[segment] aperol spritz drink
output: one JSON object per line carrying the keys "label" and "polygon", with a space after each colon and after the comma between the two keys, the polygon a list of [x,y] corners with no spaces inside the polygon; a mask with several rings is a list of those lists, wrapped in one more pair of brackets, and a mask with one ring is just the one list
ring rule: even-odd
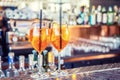
{"label": "aperol spritz drink", "polygon": [[[57,25],[57,24],[53,25],[54,27],[52,28],[52,36],[51,36],[51,41],[53,45],[58,50],[59,53],[68,43],[69,42],[69,31],[68,31],[68,28],[66,27],[66,25],[62,25],[62,28],[61,28],[61,33],[60,33],[60,28],[59,25]],[[60,36],[62,37],[60,38]],[[61,44],[61,47],[60,47]],[[62,42],[60,43],[60,42]],[[61,41],[60,40],[61,40]]]}
{"label": "aperol spritz drink", "polygon": [[[34,49],[40,53],[42,51],[46,48],[49,43],[49,41],[47,39],[48,32],[48,28],[38,29],[36,27],[34,31],[36,32],[33,32],[33,37],[31,42]],[[41,32],[41,33],[40,34],[40,32]]]}
{"label": "aperol spritz drink", "polygon": [[43,26],[40,30],[40,26],[39,28],[38,23],[34,23],[33,26],[29,31],[28,36],[28,40],[32,45],[35,50],[40,54],[47,46],[49,44],[50,40],[48,39],[51,39],[47,37],[49,37],[49,28],[44,26],[44,28]]}
{"label": "aperol spritz drink", "polygon": [[38,70],[39,70],[38,74],[40,74],[40,78],[42,78],[47,76],[49,76],[44,74],[43,75],[42,70],[43,56],[41,54],[44,49],[49,45],[50,41],[50,36],[49,38],[50,34],[49,31],[50,33],[50,31],[48,27],[45,23],[43,25],[42,23],[41,29],[39,23],[34,23],[33,22],[32,27],[29,31],[28,36],[28,40],[31,44],[34,49],[38,52]]}
{"label": "aperol spritz drink", "polygon": [[[70,33],[69,32],[68,25],[67,24],[63,24],[60,29],[60,25],[57,23],[53,23],[51,33],[51,42],[53,46],[57,49],[59,54],[58,55],[58,75],[63,75],[65,74],[62,74],[61,67],[60,68],[61,65],[60,55],[61,56],[60,54],[61,50],[65,48],[69,41]],[[57,74],[56,73],[56,75],[57,75]]]}

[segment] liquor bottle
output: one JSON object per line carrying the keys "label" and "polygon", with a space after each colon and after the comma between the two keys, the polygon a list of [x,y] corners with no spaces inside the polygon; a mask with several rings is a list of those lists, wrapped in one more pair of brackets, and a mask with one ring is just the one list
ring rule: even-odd
{"label": "liquor bottle", "polygon": [[0,78],[4,78],[5,76],[4,72],[2,70],[2,64],[1,55],[0,57]]}
{"label": "liquor bottle", "polygon": [[103,25],[107,24],[107,18],[108,20],[106,8],[104,6],[102,9],[102,24],[105,24]]}
{"label": "liquor bottle", "polygon": [[19,55],[19,70],[18,70],[20,75],[25,75],[26,74],[25,67],[25,58],[22,54],[20,57]]}
{"label": "liquor bottle", "polygon": [[109,6],[107,16],[108,16],[107,23],[108,25],[112,25],[113,24],[114,14],[114,13],[111,6]]}
{"label": "liquor bottle", "polygon": [[80,12],[78,16],[77,17],[77,24],[79,25],[83,25],[84,23],[85,14],[84,11],[85,7],[83,5],[80,9]]}
{"label": "liquor bottle", "polygon": [[102,8],[100,4],[97,9],[97,14],[96,12],[97,19],[96,21],[98,22],[96,23],[100,25],[102,22],[102,15],[101,8]]}
{"label": "liquor bottle", "polygon": [[28,75],[29,74],[33,73],[34,69],[34,55],[33,54],[29,54],[28,56],[29,62],[29,67],[27,71]]}
{"label": "liquor bottle", "polygon": [[53,52],[48,52],[48,61],[49,67],[51,71],[55,71],[57,67],[56,68],[55,61],[55,54],[54,56]]}
{"label": "liquor bottle", "polygon": [[120,24],[120,8],[119,6],[118,17],[118,24]]}
{"label": "liquor bottle", "polygon": [[6,77],[12,77],[19,76],[19,73],[17,69],[15,68],[14,63],[14,53],[12,52],[11,51],[8,55],[8,60],[9,66],[7,70],[6,71]]}
{"label": "liquor bottle", "polygon": [[37,63],[37,54],[36,50],[32,50],[32,52],[34,56],[34,62]]}
{"label": "liquor bottle", "polygon": [[118,15],[119,13],[118,6],[114,5],[114,23],[118,24],[118,19],[119,21]]}
{"label": "liquor bottle", "polygon": [[11,31],[12,31],[12,28],[9,20],[7,23],[8,30]]}
{"label": "liquor bottle", "polygon": [[45,72],[49,71],[48,58],[48,53],[47,55],[48,51],[46,50],[44,50],[43,53],[43,67],[45,71]]}
{"label": "liquor bottle", "polygon": [[89,17],[89,21],[90,25],[95,25],[96,23],[96,15],[95,6],[92,6],[92,9]]}
{"label": "liquor bottle", "polygon": [[89,21],[89,9],[86,7],[84,11],[84,25],[87,25]]}

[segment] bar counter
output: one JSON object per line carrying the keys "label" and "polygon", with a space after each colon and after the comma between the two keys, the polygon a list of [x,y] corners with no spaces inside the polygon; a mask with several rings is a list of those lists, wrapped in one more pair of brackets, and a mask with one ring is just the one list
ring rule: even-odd
{"label": "bar counter", "polygon": [[[56,76],[58,77],[50,76],[50,77],[46,79],[42,79],[43,80],[120,80],[120,63],[112,63],[108,64],[98,65],[90,66],[82,67],[70,69],[65,70],[68,71],[68,75],[66,76]],[[26,76],[21,76],[9,78],[1,78],[0,80],[41,80],[41,79],[35,78],[29,77],[32,75],[24,75]]]}

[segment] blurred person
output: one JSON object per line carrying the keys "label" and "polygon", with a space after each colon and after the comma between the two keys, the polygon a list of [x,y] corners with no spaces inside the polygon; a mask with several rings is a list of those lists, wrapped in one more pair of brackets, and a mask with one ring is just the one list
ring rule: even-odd
{"label": "blurred person", "polygon": [[82,6],[81,5],[79,14],[76,18],[77,22],[75,22],[79,25],[80,25],[84,24],[84,20],[85,16],[84,12],[85,10],[85,6]]}

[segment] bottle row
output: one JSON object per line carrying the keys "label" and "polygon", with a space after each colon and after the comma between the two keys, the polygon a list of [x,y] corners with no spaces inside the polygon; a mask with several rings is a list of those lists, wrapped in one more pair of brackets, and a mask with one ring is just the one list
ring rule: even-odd
{"label": "bottle row", "polygon": [[79,24],[88,24],[92,25],[99,24],[106,24],[110,25],[115,23],[119,23],[120,25],[120,7],[118,8],[117,6],[111,7],[113,6],[109,6],[107,10],[106,7],[99,5],[98,7],[92,6],[92,9],[89,11],[90,10],[84,7],[81,7],[79,15],[77,17],[77,21],[76,19],[78,25]]}
{"label": "bottle row", "polygon": [[[76,8],[74,8],[73,12],[72,9],[67,11],[66,12],[62,11],[62,17],[61,17],[63,21],[64,21],[71,25],[82,24],[88,24],[92,25],[99,24],[106,24],[110,25],[115,23],[119,23],[120,25],[120,7],[116,6],[117,5],[113,6],[109,6],[108,10],[106,7],[100,5],[96,7],[94,6],[93,5],[91,9],[87,7],[84,6],[79,9],[81,10],[79,10]],[[14,19],[34,19],[38,18],[39,20],[40,16],[39,12],[32,11],[32,10],[28,8],[24,8],[20,10],[18,9],[13,10],[9,9],[4,10],[5,14],[6,14],[7,18]],[[59,17],[58,13],[60,12],[54,12],[50,11],[47,9],[43,9],[43,13],[41,14],[43,14],[42,18],[44,19],[48,19],[56,21],[59,21]]]}
{"label": "bottle row", "polygon": [[8,67],[4,72],[2,69],[2,60],[0,55],[0,78],[14,77],[18,76],[31,74],[35,72],[36,74],[39,70],[39,68],[42,68],[42,72],[46,72],[55,70],[57,67],[55,66],[54,57],[53,53],[51,52],[50,51],[47,55],[47,50],[44,50],[42,56],[41,53],[38,57],[37,54],[33,49],[33,53],[35,54],[29,54],[28,57],[29,60],[28,61],[29,66],[27,69],[25,66],[25,56],[21,55],[19,57],[19,69],[17,69],[15,65],[14,58],[15,57],[13,52],[10,52],[8,55]]}

